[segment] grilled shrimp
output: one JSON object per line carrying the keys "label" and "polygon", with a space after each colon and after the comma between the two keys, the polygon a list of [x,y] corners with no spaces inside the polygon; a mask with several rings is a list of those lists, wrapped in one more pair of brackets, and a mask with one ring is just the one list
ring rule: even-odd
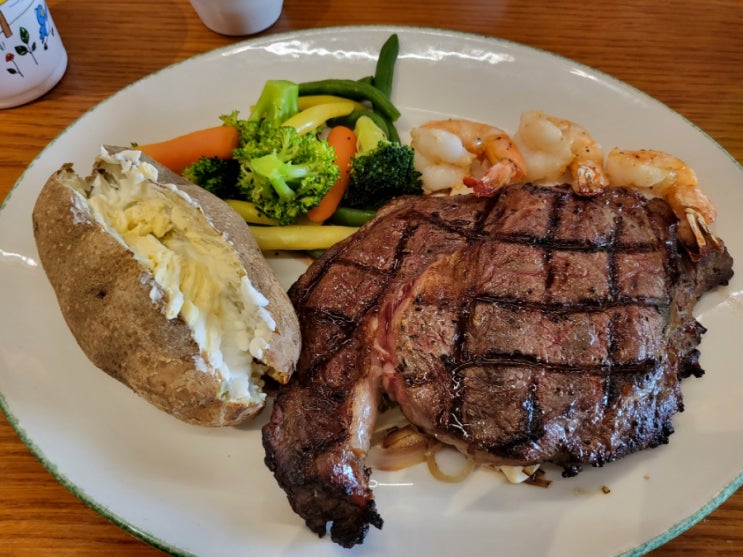
{"label": "grilled shrimp", "polygon": [[[513,139],[525,159],[528,170],[528,180],[533,182],[546,181],[569,181],[574,191],[580,195],[595,195],[604,189],[608,184],[603,168],[603,152],[601,147],[583,127],[569,120],[561,119],[536,110],[522,112],[518,129]],[[570,173],[569,179],[564,178],[566,173]]]}
{"label": "grilled shrimp", "polygon": [[702,254],[712,246],[716,248],[720,246],[720,240],[710,231],[709,227],[716,218],[716,209],[700,187],[695,172],[683,161],[669,154],[660,151],[648,150],[627,151],[614,148],[607,155],[605,166],[606,173],[613,187],[624,187],[637,188],[664,199],[669,205],[680,222],[679,235],[687,248],[696,249]]}
{"label": "grilled shrimp", "polygon": [[489,196],[505,185],[522,181],[526,179],[526,166],[520,152],[507,133],[496,127],[470,120],[450,119],[428,122],[411,131],[411,143],[416,153],[415,157],[416,168],[422,175],[424,191],[430,193],[450,190],[451,195],[473,191],[478,195]]}

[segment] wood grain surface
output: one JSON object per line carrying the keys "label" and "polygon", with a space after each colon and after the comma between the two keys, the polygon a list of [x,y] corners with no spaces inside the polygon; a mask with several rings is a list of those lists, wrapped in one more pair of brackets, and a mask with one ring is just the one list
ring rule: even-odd
{"label": "wood grain surface", "polygon": [[[359,24],[402,24],[448,28],[508,39],[565,56],[614,76],[662,101],[708,134],[740,162],[743,158],[743,3],[739,0],[632,0],[614,1],[592,0],[466,0],[368,0],[362,3],[343,0],[285,0],[283,14],[277,23],[263,34],[318,27]],[[61,82],[50,93],[28,105],[0,111],[0,200],[4,199],[27,166],[52,139],[95,104],[140,78],[173,63],[215,48],[235,43],[238,39],[221,36],[203,27],[187,0],[47,1],[69,55],[69,67]],[[53,477],[28,450],[5,418],[0,416],[0,556],[162,556],[162,552],[132,537],[83,504]],[[717,509],[686,532],[649,554],[655,556],[743,556],[743,491],[738,491]]]}

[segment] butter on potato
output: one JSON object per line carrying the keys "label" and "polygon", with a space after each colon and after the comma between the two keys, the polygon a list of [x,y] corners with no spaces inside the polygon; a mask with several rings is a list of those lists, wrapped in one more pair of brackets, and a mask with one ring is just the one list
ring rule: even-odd
{"label": "butter on potato", "polygon": [[297,320],[290,303],[256,245],[246,224],[226,203],[142,156],[140,151],[102,148],[90,177],[83,179],[67,164],[50,178],[39,196],[33,214],[35,238],[43,267],[56,293],[63,315],[75,338],[93,363],[157,406],[184,421],[210,426],[235,425],[253,417],[265,406],[264,374],[284,384],[294,370],[300,344]]}

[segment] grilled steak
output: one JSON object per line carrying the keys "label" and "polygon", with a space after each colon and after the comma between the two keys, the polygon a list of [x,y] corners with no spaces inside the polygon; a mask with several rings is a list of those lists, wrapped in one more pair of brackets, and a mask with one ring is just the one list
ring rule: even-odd
{"label": "grilled steak", "polygon": [[550,462],[560,465],[566,476],[577,474],[584,464],[600,466],[632,452],[666,443],[673,430],[672,416],[683,409],[679,378],[702,373],[696,348],[704,331],[691,314],[700,295],[732,277],[732,259],[724,248],[693,264],[676,237],[676,219],[665,202],[622,189],[611,189],[593,198],[579,198],[568,187],[546,188],[520,184],[503,189],[496,197],[401,198],[385,206],[374,220],[314,263],[289,291],[302,325],[303,348],[293,381],[280,388],[263,435],[267,463],[295,509],[313,531],[322,536],[331,522],[331,539],[347,548],[362,542],[370,525],[382,526],[368,482],[370,471],[364,463],[381,391],[397,401],[410,422],[482,463],[521,465]]}

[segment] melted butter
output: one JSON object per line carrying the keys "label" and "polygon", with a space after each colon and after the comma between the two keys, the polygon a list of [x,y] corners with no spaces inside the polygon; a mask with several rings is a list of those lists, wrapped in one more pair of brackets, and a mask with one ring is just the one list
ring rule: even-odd
{"label": "melted butter", "polygon": [[112,155],[103,151],[96,164],[103,172],[97,174],[87,195],[88,204],[96,220],[133,253],[135,258],[152,273],[156,284],[149,295],[153,302],[164,301],[163,312],[167,319],[181,318],[189,327],[200,351],[199,369],[219,374],[223,380],[223,399],[263,399],[261,375],[266,371],[260,360],[276,325],[267,308],[268,300],[252,286],[235,252],[220,233],[214,229],[192,199],[173,185],[157,183],[157,168],[141,160],[139,151],[125,151]]}

